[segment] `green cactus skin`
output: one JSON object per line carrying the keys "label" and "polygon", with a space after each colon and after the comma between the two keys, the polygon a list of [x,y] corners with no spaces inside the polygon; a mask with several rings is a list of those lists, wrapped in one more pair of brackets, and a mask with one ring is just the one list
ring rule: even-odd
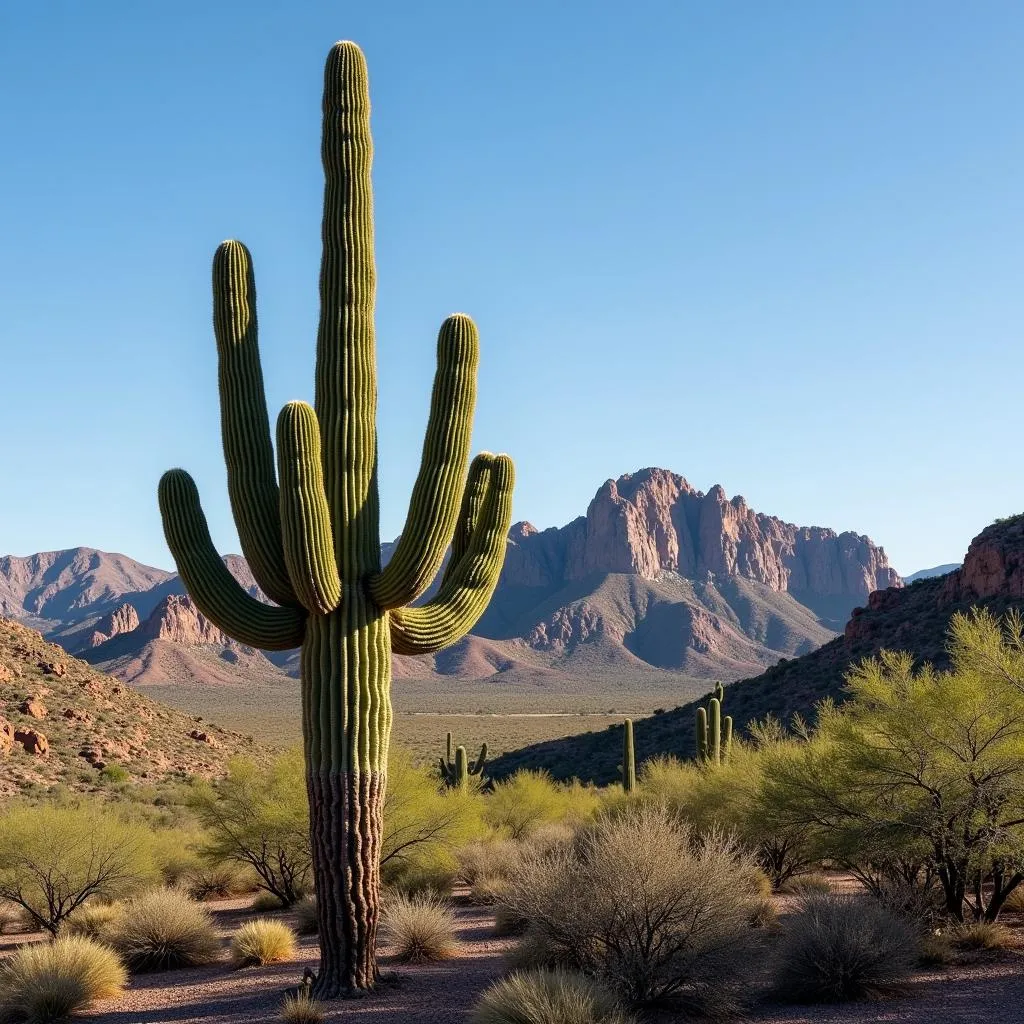
{"label": "green cactus skin", "polygon": [[622,783],[624,792],[630,794],[635,790],[636,782],[635,752],[633,724],[632,719],[626,719],[624,725],[622,776]]}
{"label": "green cactus skin", "polygon": [[718,765],[728,760],[731,751],[733,727],[732,716],[722,716],[722,705],[724,697],[724,688],[721,683],[716,683],[715,694],[709,701],[708,708],[698,707],[696,713],[695,741],[697,760],[703,763],[711,763]]}
{"label": "green cactus skin", "polygon": [[708,757],[708,719],[707,710],[703,707],[698,707],[696,713],[696,727],[695,731],[697,760],[701,761],[707,761]]}
{"label": "green cactus skin", "polygon": [[446,787],[451,788],[467,789],[470,777],[482,776],[488,753],[488,746],[486,742],[482,743],[479,755],[476,761],[470,765],[464,745],[456,748],[453,756],[453,743],[452,732],[447,732],[446,737],[446,756],[439,759],[440,773]]}
{"label": "green cactus skin", "polygon": [[[258,347],[255,280],[250,252],[237,240],[219,246],[213,264],[214,327],[218,350],[222,432],[230,499],[242,546],[255,578],[274,606],[253,599],[231,576],[213,546],[194,482],[183,470],[170,470],[160,482],[159,501],[167,540],[187,589],[203,613],[234,639],[263,649],[301,648],[302,711],[322,961],[312,994],[325,999],[373,987],[378,975],[375,952],[379,887],[379,854],[391,717],[391,652],[432,653],[459,640],[482,615],[498,581],[510,523],[514,468],[508,456],[483,453],[468,463],[479,345],[476,326],[462,313],[448,317],[439,331],[437,369],[423,455],[404,530],[391,562],[381,571],[376,447],[375,280],[368,78],[363,54],[353,42],[340,42],[330,50],[324,74],[322,156],[325,178],[315,404],[288,403],[277,420],[276,469]],[[427,589],[450,544],[452,554],[437,595],[422,607],[404,607]],[[483,769],[486,747],[474,768]]]}
{"label": "green cactus skin", "polygon": [[723,722],[722,757],[724,761],[728,761],[731,751],[733,731],[733,720],[732,716],[725,716]]}

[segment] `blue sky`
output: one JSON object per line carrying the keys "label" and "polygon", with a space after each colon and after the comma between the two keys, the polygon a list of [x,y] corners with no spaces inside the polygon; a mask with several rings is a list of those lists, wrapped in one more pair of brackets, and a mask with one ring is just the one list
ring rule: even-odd
{"label": "blue sky", "polygon": [[1020,463],[1024,249],[1024,4],[936,0],[488,3],[173,2],[14,2],[0,11],[0,401],[2,405],[0,552],[22,553],[83,544],[169,567],[154,496],[163,469],[182,464],[195,474],[219,545],[238,550],[226,500],[210,317],[209,262],[221,238],[246,240],[256,259],[265,373],[271,406],[311,396],[322,180],[318,153],[322,60],[335,38],[355,38],[367,52],[375,111],[382,533],[398,533],[416,470],[429,397],[436,326],[454,309],[472,313],[482,332],[482,365],[474,448],[510,451],[518,464],[517,518],[557,526],[582,513],[604,479],[653,464],[679,471],[703,491],[718,482],[759,510],[793,521],[870,534],[902,573],[962,557],[970,538],[995,517],[1024,511]]}

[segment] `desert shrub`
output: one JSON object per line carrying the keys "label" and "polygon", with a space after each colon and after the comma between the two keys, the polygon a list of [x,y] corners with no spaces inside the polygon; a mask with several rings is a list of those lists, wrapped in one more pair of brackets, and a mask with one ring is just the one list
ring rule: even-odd
{"label": "desert shrub", "polygon": [[217,958],[220,944],[208,911],[179,890],[157,889],[128,902],[109,929],[106,938],[121,955],[132,971],[153,971],[206,964]]}
{"label": "desert shrub", "polygon": [[190,876],[195,872],[204,870],[204,866],[198,851],[203,842],[203,834],[193,831],[174,828],[161,828],[153,831],[151,835],[151,850],[156,867],[164,884],[168,886],[187,888]]}
{"label": "desert shrub", "polygon": [[578,829],[565,820],[542,824],[521,841],[521,851],[536,855],[544,855],[571,844],[574,840]]}
{"label": "desert shrub", "polygon": [[544,824],[560,820],[566,816],[569,806],[565,790],[560,788],[544,773],[525,770],[519,770],[508,779],[498,783],[485,802],[484,817],[491,826],[510,839],[517,840],[523,839]]}
{"label": "desert shrub", "polygon": [[25,945],[0,966],[0,1018],[25,1021],[36,1024],[60,1020],[86,1009],[94,1000],[112,998],[122,991],[127,981],[127,973],[116,953],[106,946],[81,936],[61,936],[51,943]]}
{"label": "desert shrub", "polygon": [[495,922],[493,932],[495,937],[523,936],[529,925],[528,921],[511,908],[499,903],[494,908]]}
{"label": "desert shrub", "polygon": [[296,905],[296,927],[299,934],[304,935],[318,934],[319,926],[317,915],[317,905],[315,897],[306,897]]}
{"label": "desert shrub", "polygon": [[458,867],[458,877],[472,888],[481,879],[503,879],[509,877],[515,871],[522,859],[523,847],[510,840],[491,837],[471,842],[458,849],[456,856]]}
{"label": "desert shrub", "polygon": [[958,949],[975,951],[980,950],[994,950],[1010,948],[1016,945],[1013,932],[998,922],[976,921],[959,925],[950,932],[951,941]]}
{"label": "desert shrub", "polygon": [[252,911],[259,913],[269,913],[285,909],[279,898],[268,892],[261,892],[255,898],[252,905]]}
{"label": "desert shrub", "polygon": [[296,934],[290,928],[281,922],[267,919],[257,919],[244,923],[232,938],[231,945],[232,963],[237,967],[262,965],[293,959],[297,948]]}
{"label": "desert shrub", "polygon": [[283,906],[291,906],[303,896],[310,883],[312,869],[309,830],[309,818],[303,757],[301,751],[295,750],[282,755],[268,766],[261,766],[242,758],[231,760],[227,777],[214,784],[197,785],[193,798],[193,807],[208,836],[202,848],[203,857],[211,864],[231,863],[243,866],[255,873],[258,886],[277,897]]}
{"label": "desert shrub", "polygon": [[918,954],[918,938],[910,924],[887,910],[867,895],[851,896],[833,893],[811,895],[803,898],[801,907],[788,923],[779,947],[776,986],[779,995],[795,1002],[835,1002],[888,994],[898,989],[910,974]]}
{"label": "desert shrub", "polygon": [[411,897],[396,893],[390,893],[384,898],[381,918],[382,932],[387,942],[393,946],[395,958],[402,963],[425,963],[445,960],[454,955],[458,945],[455,933],[455,921],[450,904],[446,901],[430,895]]}
{"label": "desert shrub", "polygon": [[258,885],[251,870],[240,864],[228,861],[219,863],[205,864],[201,863],[186,870],[180,886],[192,899],[203,901],[225,899],[250,893],[257,889]]}
{"label": "desert shrub", "polygon": [[0,935],[8,934],[25,930],[27,924],[26,920],[27,916],[24,910],[17,905],[8,901],[0,901]]}
{"label": "desert shrub", "polygon": [[325,1007],[320,1003],[303,994],[286,996],[281,1008],[281,1021],[285,1024],[322,1024],[326,1016]]}
{"label": "desert shrub", "polygon": [[125,823],[114,810],[97,803],[64,806],[40,806],[12,805],[0,815],[0,898],[21,907],[34,926],[55,935],[63,921],[90,899],[119,897],[156,877],[145,829]]}
{"label": "desert shrub", "polygon": [[63,921],[59,933],[61,935],[76,935],[101,940],[120,911],[120,905],[95,902],[89,902],[81,907]]}
{"label": "desert shrub", "polygon": [[630,1024],[631,1020],[608,991],[594,980],[578,973],[559,969],[552,971],[517,972],[497,982],[484,992],[471,1013],[471,1024]]}
{"label": "desert shrub", "polygon": [[918,955],[918,963],[923,966],[935,966],[949,964],[953,959],[953,944],[949,932],[941,929],[936,929],[925,933],[919,938]]}
{"label": "desert shrub", "polygon": [[502,896],[502,903],[530,924],[521,945],[551,964],[573,968],[600,979],[629,1004],[640,1005],[671,999],[687,1008],[703,1012],[725,1012],[736,1003],[743,984],[742,971],[758,941],[749,921],[759,895],[756,864],[733,840],[713,831],[699,837],[663,808],[639,806],[619,818],[602,820],[580,833],[573,846],[525,859]]}
{"label": "desert shrub", "polygon": [[805,896],[815,894],[827,894],[833,891],[829,879],[821,873],[814,872],[792,877],[782,887],[783,892],[790,895]]}

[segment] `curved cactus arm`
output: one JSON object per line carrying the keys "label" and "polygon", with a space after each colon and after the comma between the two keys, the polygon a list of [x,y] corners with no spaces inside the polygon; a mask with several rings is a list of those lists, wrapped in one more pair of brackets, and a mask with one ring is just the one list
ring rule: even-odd
{"label": "curved cactus arm", "polygon": [[486,763],[488,752],[488,744],[483,741],[477,760],[469,767],[469,774],[475,776],[481,774]]}
{"label": "curved cactus arm", "polygon": [[333,538],[323,480],[319,426],[314,409],[304,402],[290,402],[282,409],[277,422],[277,444],[280,482],[280,505],[285,559],[292,586],[302,605],[312,613],[327,614],[337,607],[341,597],[341,584],[335,560]]}
{"label": "curved cactus arm", "polygon": [[217,345],[222,435],[231,505],[243,553],[259,586],[273,601],[286,605],[296,603],[282,548],[278,490],[259,350],[254,272],[249,251],[240,241],[224,241],[215,252],[212,271],[214,331]]}
{"label": "curved cactus arm", "polygon": [[450,556],[442,578],[442,587],[446,583],[468,549],[471,539],[481,515],[489,484],[491,467],[495,457],[491,452],[481,452],[471,462],[451,545]]}
{"label": "curved cactus arm", "polygon": [[449,575],[434,599],[421,606],[393,610],[390,614],[391,634],[394,653],[401,654],[425,654],[434,653],[456,642],[470,630],[485,610],[497,584],[505,556],[508,530],[511,524],[514,469],[511,459],[505,455],[491,456],[487,492],[480,515],[466,552]]}
{"label": "curved cactus arm", "polygon": [[250,596],[233,577],[218,555],[212,542],[195,483],[186,471],[175,469],[167,472],[160,480],[158,495],[166,539],[188,592],[202,613],[227,634],[242,643],[268,650],[287,650],[298,646],[303,642],[306,615],[302,609],[266,605]]}
{"label": "curved cactus arm", "polygon": [[384,569],[369,581],[370,594],[380,607],[391,609],[409,604],[426,591],[439,569],[457,526],[467,469],[476,391],[476,375],[478,359],[478,332],[472,320],[463,314],[456,314],[446,319],[438,335],[436,372],[429,419],[419,473],[414,487],[407,518],[394,554]]}

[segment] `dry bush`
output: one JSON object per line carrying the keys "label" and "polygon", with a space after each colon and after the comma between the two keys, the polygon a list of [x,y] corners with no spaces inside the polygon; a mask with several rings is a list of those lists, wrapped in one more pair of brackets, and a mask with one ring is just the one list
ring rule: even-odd
{"label": "dry bush", "polygon": [[319,924],[317,916],[317,905],[315,897],[306,897],[295,906],[296,916],[296,927],[299,934],[304,935],[316,935],[319,930]]}
{"label": "dry bush", "polygon": [[522,936],[527,930],[530,923],[510,908],[499,903],[494,908],[495,922],[492,935],[499,937]]}
{"label": "dry bush", "polygon": [[127,903],[110,928],[106,937],[133,971],[152,971],[207,964],[217,958],[220,944],[208,911],[179,890],[157,889]]}
{"label": "dry bush", "polygon": [[514,873],[522,858],[522,848],[518,843],[504,839],[490,838],[470,842],[459,849],[456,854],[458,866],[458,877],[472,888],[482,879],[503,879]]}
{"label": "dry bush", "polygon": [[26,930],[28,924],[24,910],[15,904],[0,900],[0,935],[9,934]]}
{"label": "dry bush", "polygon": [[286,996],[281,1008],[281,1021],[285,1024],[322,1024],[326,1016],[325,1008],[321,1003],[306,996],[300,994]]}
{"label": "dry bush", "polygon": [[103,938],[120,912],[120,905],[91,902],[82,906],[62,923],[59,934],[64,935],[77,935],[99,940]]}
{"label": "dry bush", "polygon": [[918,964],[922,966],[939,966],[951,963],[954,958],[953,944],[949,932],[938,929],[927,932],[919,938],[918,958]]}
{"label": "dry bush", "polygon": [[889,911],[868,895],[853,896],[831,893],[805,896],[799,910],[788,923],[778,950],[776,989],[781,997],[800,1003],[834,1002],[887,995],[897,991],[910,975],[918,956],[919,940],[912,925]]}
{"label": "dry bush", "polygon": [[573,846],[525,859],[502,898],[503,904],[529,924],[516,959],[523,963],[573,968],[603,981],[627,1003],[639,1006],[669,999],[696,1012],[727,1013],[736,1007],[743,984],[742,973],[759,941],[749,922],[760,897],[756,864],[730,839],[714,831],[695,838],[686,825],[661,808],[642,805],[617,818],[602,820],[579,834]]}
{"label": "dry bush", "polygon": [[428,963],[448,959],[454,955],[458,947],[455,931],[455,921],[450,904],[445,900],[429,895],[409,897],[399,893],[388,893],[383,901],[381,923],[384,939],[393,946],[396,959],[403,963]]}
{"label": "dry bush", "polygon": [[120,993],[127,982],[127,973],[116,953],[106,946],[81,936],[61,936],[51,943],[25,945],[0,967],[0,1019],[41,1024],[64,1019],[87,1008],[95,1000],[112,998]]}
{"label": "dry bush", "polygon": [[231,944],[232,963],[235,967],[260,966],[293,959],[296,953],[297,941],[295,932],[282,922],[266,919],[255,919],[242,925],[232,939]]}
{"label": "dry bush", "polygon": [[449,851],[442,849],[426,848],[415,858],[404,861],[394,861],[382,866],[382,883],[392,890],[411,896],[427,894],[445,898],[450,897],[458,874],[457,864]]}
{"label": "dry bush", "polygon": [[807,896],[819,894],[828,894],[833,891],[831,883],[825,875],[819,872],[810,872],[792,877],[783,885],[780,891],[790,895]]}
{"label": "dry bush", "polygon": [[1016,944],[1012,931],[998,922],[975,921],[958,925],[951,934],[951,940],[958,949],[975,951],[980,950],[995,950],[1013,948]]}
{"label": "dry bush", "polygon": [[252,905],[252,911],[259,913],[271,913],[285,909],[280,899],[272,894],[264,891],[258,894],[255,898]]}
{"label": "dry bush", "polygon": [[192,899],[203,901],[225,899],[254,892],[258,888],[254,874],[249,870],[229,860],[214,864],[199,864],[189,869],[184,873],[181,886]]}
{"label": "dry bush", "polygon": [[551,971],[546,970],[519,972],[497,982],[484,992],[474,1008],[470,1018],[472,1024],[631,1024],[632,1018],[625,1013],[612,995],[600,984],[579,973],[558,969]]}

